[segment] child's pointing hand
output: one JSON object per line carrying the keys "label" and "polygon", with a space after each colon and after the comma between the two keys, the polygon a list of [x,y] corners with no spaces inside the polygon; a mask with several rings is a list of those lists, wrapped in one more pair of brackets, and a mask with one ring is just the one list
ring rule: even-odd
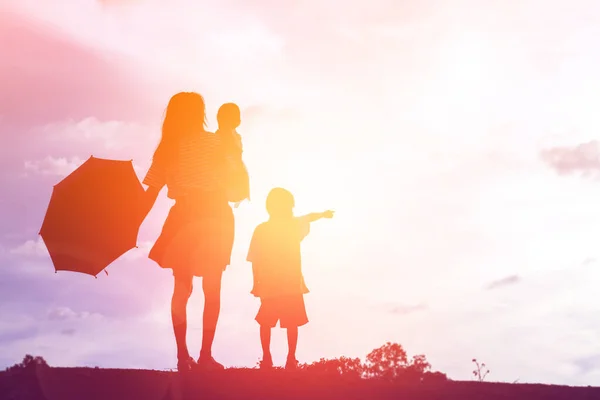
{"label": "child's pointing hand", "polygon": [[322,213],[324,219],[325,218],[333,218],[334,214],[334,211],[332,210],[328,210]]}

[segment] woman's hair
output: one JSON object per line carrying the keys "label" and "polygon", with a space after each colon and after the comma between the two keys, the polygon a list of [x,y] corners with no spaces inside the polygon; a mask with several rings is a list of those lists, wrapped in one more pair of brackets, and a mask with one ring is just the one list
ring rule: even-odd
{"label": "woman's hair", "polygon": [[270,216],[278,216],[287,215],[291,214],[295,205],[295,200],[293,194],[289,191],[283,188],[278,187],[271,190],[268,195],[266,201],[266,207],[268,212]]}
{"label": "woman's hair", "polygon": [[157,148],[154,154],[154,159],[159,159],[169,165],[177,155],[177,145],[181,137],[187,134],[205,130],[205,105],[203,97],[199,94],[194,92],[180,92],[171,97],[166,109],[162,129],[161,139]]}
{"label": "woman's hair", "polygon": [[240,125],[241,121],[241,113],[239,107],[234,103],[224,103],[219,109],[217,113],[217,119],[219,127],[231,129],[235,129]]}

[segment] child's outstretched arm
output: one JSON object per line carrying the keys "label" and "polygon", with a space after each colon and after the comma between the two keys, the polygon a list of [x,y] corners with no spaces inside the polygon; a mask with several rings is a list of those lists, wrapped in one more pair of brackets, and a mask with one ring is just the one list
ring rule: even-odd
{"label": "child's outstretched arm", "polygon": [[326,210],[328,211],[317,213],[311,213],[298,217],[299,218],[309,223],[311,223],[323,218],[333,218],[334,212],[335,211],[330,210]]}

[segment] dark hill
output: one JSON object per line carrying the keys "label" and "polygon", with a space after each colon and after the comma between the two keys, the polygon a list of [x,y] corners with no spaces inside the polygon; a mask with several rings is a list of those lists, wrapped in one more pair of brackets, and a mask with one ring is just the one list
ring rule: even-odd
{"label": "dark hill", "polygon": [[515,400],[600,399],[600,387],[574,387],[532,384],[486,383],[455,381],[424,383],[393,383],[374,380],[352,379],[299,371],[294,373],[278,370],[266,372],[254,369],[231,369],[217,373],[191,373],[183,376],[174,372],[143,370],[40,367],[14,373],[0,371],[0,400],[34,400],[115,400],[124,399],[139,400],[196,399],[229,399],[233,400],[254,399],[325,399],[329,400],[342,399],[461,399],[478,400],[508,399]]}

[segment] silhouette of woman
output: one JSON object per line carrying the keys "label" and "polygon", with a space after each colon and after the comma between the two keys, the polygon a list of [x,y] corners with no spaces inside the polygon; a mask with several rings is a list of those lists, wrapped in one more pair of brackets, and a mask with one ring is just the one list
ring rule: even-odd
{"label": "silhouette of woman", "polygon": [[[174,289],[171,306],[172,319],[177,348],[178,370],[188,370],[196,366],[208,369],[223,369],[222,365],[213,359],[211,350],[220,310],[221,275],[229,264],[234,238],[234,219],[227,195],[228,174],[240,160],[235,160],[225,149],[219,136],[205,130],[205,104],[201,95],[191,92],[181,92],[171,98],[167,107],[162,128],[162,137],[153,157],[152,163],[143,182],[147,187],[147,203],[143,211],[147,214],[154,204],[160,190],[166,185],[168,189],[168,197],[175,200],[166,220],[161,233],[148,256],[162,267],[173,269]],[[197,363],[189,354],[186,342],[187,321],[186,310],[188,300],[192,292],[194,276],[201,277],[205,301],[203,315],[203,333],[201,351]]]}

